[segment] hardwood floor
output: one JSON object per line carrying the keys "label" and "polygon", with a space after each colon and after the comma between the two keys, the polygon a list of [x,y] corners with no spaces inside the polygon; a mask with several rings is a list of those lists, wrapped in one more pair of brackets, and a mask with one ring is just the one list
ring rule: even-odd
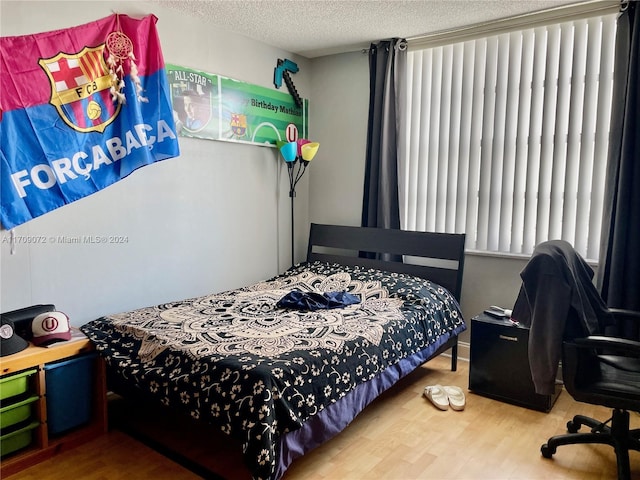
{"label": "hardwood floor", "polygon": [[[551,461],[540,456],[540,446],[550,436],[565,432],[566,421],[578,413],[606,420],[610,413],[608,409],[575,402],[565,391],[561,394],[552,411],[547,414],[499,402],[468,392],[468,363],[461,361],[457,372],[450,372],[448,357],[439,357],[422,366],[374,402],[342,433],[322,446],[294,462],[286,474],[284,480],[384,479],[388,480],[423,479],[452,480],[468,479],[523,480],[551,479],[608,480],[616,478],[615,455],[611,447],[600,445],[577,445],[560,447]],[[109,434],[10,477],[14,480],[125,479],[195,479],[200,477],[118,430],[113,428]],[[436,383],[462,386],[466,393],[467,405],[463,412],[438,410],[421,395],[425,386]],[[631,452],[632,479],[640,479],[640,452]],[[227,466],[222,470],[226,479],[233,480],[246,477],[243,470]],[[215,446],[217,458],[229,458],[224,451],[225,446]],[[640,416],[632,413],[631,426],[640,429]],[[207,452],[208,442],[199,441],[200,449]],[[192,436],[178,432],[181,442]]]}

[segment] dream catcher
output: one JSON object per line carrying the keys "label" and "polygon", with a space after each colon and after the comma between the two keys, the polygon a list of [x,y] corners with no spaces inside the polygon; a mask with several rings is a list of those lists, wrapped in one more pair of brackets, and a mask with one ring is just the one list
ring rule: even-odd
{"label": "dream catcher", "polygon": [[143,89],[140,80],[133,50],[133,44],[130,38],[121,31],[119,17],[116,13],[117,29],[109,34],[106,39],[106,47],[108,54],[106,61],[109,68],[109,73],[111,80],[111,86],[110,91],[113,101],[122,104],[126,103],[126,98],[123,91],[125,85],[124,81],[125,71],[124,72],[125,63],[128,59],[129,65],[129,74],[135,86],[136,94],[137,98],[142,102],[148,102],[148,99],[142,96]]}

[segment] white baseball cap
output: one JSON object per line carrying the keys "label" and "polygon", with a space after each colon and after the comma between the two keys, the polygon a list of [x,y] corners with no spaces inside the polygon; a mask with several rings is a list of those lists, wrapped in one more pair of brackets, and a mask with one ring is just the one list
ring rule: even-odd
{"label": "white baseball cap", "polygon": [[53,311],[40,314],[35,317],[32,322],[32,330],[33,336],[32,341],[34,345],[43,345],[61,341],[70,340],[71,334],[69,319],[65,313],[58,311]]}

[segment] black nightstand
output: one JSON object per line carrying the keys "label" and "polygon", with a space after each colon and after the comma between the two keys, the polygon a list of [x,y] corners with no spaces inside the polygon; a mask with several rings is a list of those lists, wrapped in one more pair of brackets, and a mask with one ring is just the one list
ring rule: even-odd
{"label": "black nightstand", "polygon": [[471,319],[471,344],[469,378],[469,389],[475,393],[502,401],[545,412],[550,411],[562,389],[562,385],[557,383],[554,395],[542,395],[535,393],[528,360],[528,345],[529,329],[515,325],[507,319],[498,319],[483,313]]}

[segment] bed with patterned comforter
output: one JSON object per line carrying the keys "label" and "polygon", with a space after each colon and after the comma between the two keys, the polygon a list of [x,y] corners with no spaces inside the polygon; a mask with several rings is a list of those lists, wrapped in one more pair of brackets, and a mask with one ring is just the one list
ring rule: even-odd
{"label": "bed with patterned comforter", "polygon": [[[105,359],[109,374],[165,405],[188,412],[192,417],[212,423],[242,442],[244,461],[256,479],[275,479],[280,477],[294,458],[342,429],[323,428],[316,433],[318,422],[334,422],[336,411],[345,425],[378,394],[433,354],[437,348],[466,328],[457,301],[446,289],[421,278],[360,267],[317,262],[299,264],[268,281],[229,291],[103,317],[81,326]],[[309,311],[279,308],[276,302],[295,289],[310,292],[348,292],[358,297],[361,302],[344,307]]]}

